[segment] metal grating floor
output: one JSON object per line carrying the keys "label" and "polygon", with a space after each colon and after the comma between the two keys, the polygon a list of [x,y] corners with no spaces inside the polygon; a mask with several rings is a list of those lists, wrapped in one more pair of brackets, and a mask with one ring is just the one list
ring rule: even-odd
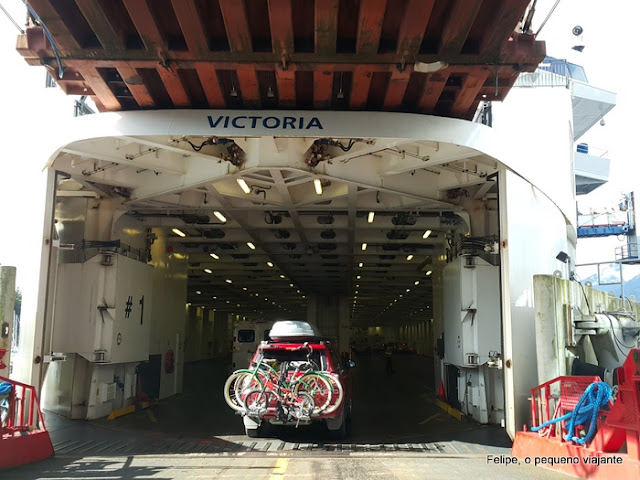
{"label": "metal grating floor", "polygon": [[245,453],[310,452],[340,454],[367,453],[398,453],[423,454],[439,456],[444,455],[455,455],[485,454],[489,451],[478,445],[464,444],[463,448],[455,442],[421,443],[365,444],[341,443],[297,443],[287,442],[276,439],[264,439],[253,441],[230,442],[221,439],[207,440],[171,440],[167,439],[151,441],[140,439],[124,439],[115,441],[105,440],[68,440],[53,444],[57,456],[116,455],[190,454]]}

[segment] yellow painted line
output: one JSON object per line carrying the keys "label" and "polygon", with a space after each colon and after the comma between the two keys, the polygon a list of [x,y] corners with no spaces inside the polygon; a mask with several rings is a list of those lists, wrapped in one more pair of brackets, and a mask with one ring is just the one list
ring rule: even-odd
{"label": "yellow painted line", "polygon": [[156,418],[152,412],[151,410],[147,410],[147,415],[151,422],[153,423],[157,423],[157,419]]}
{"label": "yellow painted line", "polygon": [[284,476],[288,466],[289,459],[285,458],[279,458],[276,463],[275,467],[271,473],[269,480],[281,480]]}
{"label": "yellow painted line", "polygon": [[461,421],[463,414],[458,410],[454,408],[442,401],[438,399],[437,399],[433,401],[437,406],[446,412],[446,413],[460,421]]}
{"label": "yellow painted line", "polygon": [[135,405],[132,405],[118,409],[112,411],[108,417],[108,420],[112,420],[118,417],[131,413],[135,412]]}
{"label": "yellow painted line", "polygon": [[422,421],[417,424],[422,425],[423,425],[433,420],[439,416],[441,414],[437,413],[433,415]]}

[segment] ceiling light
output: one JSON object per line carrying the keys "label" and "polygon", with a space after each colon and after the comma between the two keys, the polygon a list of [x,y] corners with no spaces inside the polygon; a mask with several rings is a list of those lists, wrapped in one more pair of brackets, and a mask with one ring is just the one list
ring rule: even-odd
{"label": "ceiling light", "polygon": [[361,248],[364,252],[367,248],[367,243],[365,242],[364,244],[363,242]]}
{"label": "ceiling light", "polygon": [[359,275],[355,278],[360,279],[361,279],[361,276]]}
{"label": "ceiling light", "polygon": [[212,270],[208,268],[205,268],[204,271],[205,272],[209,274],[213,273],[212,272]]}
{"label": "ceiling light", "polygon": [[202,291],[198,290],[197,289],[196,294],[200,295],[202,293],[200,292]]}
{"label": "ceiling light", "polygon": [[367,218],[368,223],[373,223],[374,219],[375,213],[376,212],[370,211],[368,215],[368,220]]}
{"label": "ceiling light", "polygon": [[251,242],[247,242],[247,246],[251,249],[254,250],[256,249],[255,245]]}
{"label": "ceiling light", "polygon": [[432,271],[430,270],[426,272],[426,276],[428,276],[432,274]]}
{"label": "ceiling light", "polygon": [[210,253],[210,256],[215,259],[218,260],[219,260],[220,257],[216,254],[214,253]]}
{"label": "ceiling light", "polygon": [[315,178],[317,179],[314,179],[314,184],[315,190],[317,195],[321,195],[323,192],[322,183],[320,179],[319,178]]}
{"label": "ceiling light", "polygon": [[414,284],[415,285],[419,285],[420,282],[419,281],[415,281]]}
{"label": "ceiling light", "polygon": [[286,276],[281,274],[280,277],[280,278],[284,279],[285,277]]}
{"label": "ceiling light", "polygon": [[363,267],[363,263],[361,261],[359,264],[360,269],[361,268]]}
{"label": "ceiling light", "polygon": [[294,284],[292,283],[288,284],[291,286],[289,287],[294,287]]}
{"label": "ceiling light", "polygon": [[272,262],[268,261],[267,264],[269,267],[273,267],[274,265]]}
{"label": "ceiling light", "polygon": [[217,299],[217,296],[213,296],[212,299]]}
{"label": "ceiling light", "polygon": [[251,189],[243,178],[237,178],[237,182],[246,195],[247,194],[251,193]]}
{"label": "ceiling light", "polygon": [[186,234],[177,228],[172,228],[172,232],[181,237],[186,237]]}
{"label": "ceiling light", "polygon": [[214,215],[223,223],[226,223],[227,221],[227,219],[221,212],[217,211],[213,211]]}
{"label": "ceiling light", "polygon": [[431,235],[432,231],[433,230],[426,230],[424,233],[422,238],[425,239],[429,237]]}
{"label": "ceiling light", "polygon": [[247,287],[243,287],[243,290],[246,291],[247,289]]}
{"label": "ceiling light", "polygon": [[407,262],[408,261],[412,260],[414,256],[411,254],[409,254],[406,258]]}
{"label": "ceiling light", "polygon": [[228,279],[226,279],[225,282],[231,284],[232,282],[232,280]]}
{"label": "ceiling light", "polygon": [[409,288],[407,289],[406,290],[407,293],[411,291],[410,290]]}

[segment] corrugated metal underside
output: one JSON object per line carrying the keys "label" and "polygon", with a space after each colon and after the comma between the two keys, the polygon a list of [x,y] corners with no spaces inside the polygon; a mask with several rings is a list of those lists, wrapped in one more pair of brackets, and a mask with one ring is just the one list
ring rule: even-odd
{"label": "corrugated metal underside", "polygon": [[[137,0],[29,0],[30,5],[50,31],[65,70],[58,83],[68,94],[91,95],[102,110],[185,108],[377,110],[411,112],[471,119],[480,100],[503,100],[521,71],[533,71],[545,54],[544,43],[514,31],[530,0]],[[53,74],[59,67],[54,51],[40,26],[33,24],[18,40],[18,49],[30,64],[48,66]],[[449,66],[433,73],[414,72],[414,63],[446,62]]]}

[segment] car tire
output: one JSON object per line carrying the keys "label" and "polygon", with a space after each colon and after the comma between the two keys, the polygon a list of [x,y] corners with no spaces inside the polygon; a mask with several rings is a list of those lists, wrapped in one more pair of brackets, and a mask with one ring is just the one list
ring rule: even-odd
{"label": "car tire", "polygon": [[342,416],[342,420],[341,424],[339,428],[335,430],[329,430],[330,435],[337,440],[344,440],[348,436],[350,432],[351,414],[351,401],[348,405],[343,411]]}

